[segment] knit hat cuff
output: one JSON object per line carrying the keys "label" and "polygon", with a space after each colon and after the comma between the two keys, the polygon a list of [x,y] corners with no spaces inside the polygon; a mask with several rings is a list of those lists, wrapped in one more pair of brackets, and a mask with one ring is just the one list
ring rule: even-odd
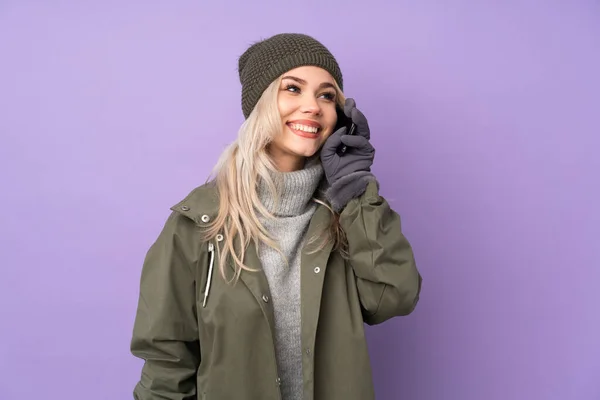
{"label": "knit hat cuff", "polygon": [[[339,87],[343,90],[343,84],[341,72],[335,60],[331,57],[318,53],[306,53],[301,53],[293,54],[283,58],[262,73],[259,79],[254,86],[261,88],[266,88],[272,83],[273,79],[277,78],[284,73],[290,70],[298,67],[310,65],[320,67],[328,71],[335,79]],[[248,101],[244,103],[243,114],[247,118],[258,101],[264,90],[260,91],[256,90],[252,90],[253,86],[246,89],[249,96]]]}

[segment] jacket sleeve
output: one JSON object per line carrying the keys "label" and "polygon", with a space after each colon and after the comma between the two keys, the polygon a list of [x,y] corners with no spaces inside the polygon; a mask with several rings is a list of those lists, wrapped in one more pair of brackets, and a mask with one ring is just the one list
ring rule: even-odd
{"label": "jacket sleeve", "polygon": [[365,322],[370,325],[379,324],[395,316],[410,314],[416,306],[420,294],[422,278],[417,269],[412,249],[408,241],[402,233],[400,217],[378,193],[377,182],[371,181],[364,194],[350,201],[340,215],[340,224],[348,239],[349,261],[357,278],[357,287]]}
{"label": "jacket sleeve", "polygon": [[158,237],[148,251],[142,269],[139,299],[131,344],[132,355],[145,360],[141,374],[141,378],[133,390],[135,400],[167,399],[174,400],[185,400],[196,399],[196,373],[200,360],[200,354],[197,323],[195,284],[190,265],[189,254],[185,254],[181,227],[185,224],[194,223],[183,216],[172,213]]}

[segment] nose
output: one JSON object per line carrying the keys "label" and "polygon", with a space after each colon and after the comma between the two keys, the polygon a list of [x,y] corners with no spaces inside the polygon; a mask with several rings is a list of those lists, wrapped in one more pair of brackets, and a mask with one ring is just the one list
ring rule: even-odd
{"label": "nose", "polygon": [[319,115],[321,111],[321,108],[318,102],[314,97],[310,96],[305,96],[305,97],[302,102],[301,107],[301,111],[304,113],[308,113],[312,114]]}

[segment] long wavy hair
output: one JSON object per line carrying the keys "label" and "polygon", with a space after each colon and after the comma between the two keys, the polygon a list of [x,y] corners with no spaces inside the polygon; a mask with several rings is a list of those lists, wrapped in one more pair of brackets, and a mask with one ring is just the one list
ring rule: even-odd
{"label": "long wavy hair", "polygon": [[[222,276],[227,282],[237,281],[242,271],[256,271],[244,264],[245,250],[252,241],[257,247],[261,242],[281,252],[278,245],[260,221],[260,216],[269,219],[274,217],[261,202],[257,190],[257,184],[263,180],[276,205],[279,200],[278,185],[273,178],[277,170],[267,151],[267,147],[274,137],[282,132],[282,124],[278,104],[278,95],[281,82],[280,76],[265,90],[251,113],[241,126],[236,139],[223,151],[208,180],[216,184],[219,197],[219,210],[217,215],[204,231],[204,240],[211,240],[221,233],[224,239],[222,246],[217,246],[219,269]],[[347,254],[347,240],[339,224],[339,216],[328,203],[313,196],[312,201],[322,204],[332,213],[330,226],[324,226],[321,232],[308,240],[308,245],[317,244],[311,252],[317,252],[333,241],[333,249],[340,251],[343,255]],[[343,108],[345,98],[340,88],[334,80],[337,107]],[[235,274],[231,279],[227,279],[226,264],[233,261]]]}

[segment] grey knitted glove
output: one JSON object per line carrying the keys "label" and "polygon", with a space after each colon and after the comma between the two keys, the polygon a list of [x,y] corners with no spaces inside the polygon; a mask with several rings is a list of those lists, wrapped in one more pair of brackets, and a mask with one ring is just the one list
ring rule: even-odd
{"label": "grey knitted glove", "polygon": [[[320,155],[325,175],[330,186],[324,194],[336,212],[340,212],[350,200],[363,194],[369,182],[376,179],[370,171],[374,160],[375,150],[370,143],[370,131],[366,117],[356,107],[355,101],[347,97],[344,108],[344,114],[356,124],[356,134],[351,136],[346,134],[346,127],[342,127],[332,134],[323,145]],[[338,149],[346,144],[347,148],[345,153],[341,154]]]}

